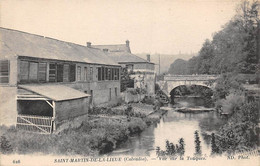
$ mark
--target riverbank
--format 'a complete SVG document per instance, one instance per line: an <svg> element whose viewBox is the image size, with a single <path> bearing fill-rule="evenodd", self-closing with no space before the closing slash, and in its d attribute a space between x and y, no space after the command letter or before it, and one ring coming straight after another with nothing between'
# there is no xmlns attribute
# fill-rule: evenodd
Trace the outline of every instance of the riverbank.
<svg viewBox="0 0 260 166"><path fill-rule="evenodd" d="M83 155L94 156L110 152L117 147L120 143L125 141L132 135L140 133L153 123L157 123L160 119L160 118L166 111L162 110L154 111L153 110L151 105L132 103L134 104L130 104L131 108L131 113L125 113L129 105L124 105L112 108L95 108L89 115L85 115L68 121L60 126L60 130L55 133L57 134L46 135L17 130L14 128L0 127L1 143L1 152L4 153L28 154L32 153L64 155Z"/></svg>
<svg viewBox="0 0 260 166"><path fill-rule="evenodd" d="M190 108L184 107L180 107L182 108L176 108L176 111L184 113L200 113L213 111L216 109L214 108L199 107L188 107Z"/></svg>

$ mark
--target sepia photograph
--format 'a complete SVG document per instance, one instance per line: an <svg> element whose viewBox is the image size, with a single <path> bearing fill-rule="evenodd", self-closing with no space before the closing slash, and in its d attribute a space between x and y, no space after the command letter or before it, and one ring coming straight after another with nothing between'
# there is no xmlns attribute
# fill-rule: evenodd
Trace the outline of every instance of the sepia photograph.
<svg viewBox="0 0 260 166"><path fill-rule="evenodd" d="M0 0L0 166L27 166L112 165L188 165L260 166L260 61L260 0L73 0Z"/></svg>

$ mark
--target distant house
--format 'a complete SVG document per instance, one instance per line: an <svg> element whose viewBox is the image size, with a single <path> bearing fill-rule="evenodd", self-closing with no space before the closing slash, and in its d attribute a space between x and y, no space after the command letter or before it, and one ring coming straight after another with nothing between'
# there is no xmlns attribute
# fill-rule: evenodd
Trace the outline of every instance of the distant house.
<svg viewBox="0 0 260 166"><path fill-rule="evenodd" d="M25 128L29 130L38 131L48 133L54 130L64 120L82 115L87 113L90 105L99 106L113 104L117 103L120 91L120 66L110 58L101 50L37 35L27 33L3 28L0 28L0 116L0 123L7 125L15 125L19 128Z"/></svg>
<svg viewBox="0 0 260 166"><path fill-rule="evenodd" d="M131 77L133 77L135 81L135 85L134 83L135 88L139 87L140 88L146 89L148 94L150 95L154 95L155 91L155 64L151 62L150 61L150 55L147 55L147 59L146 60L135 55L131 53L130 44L131 43L127 40L125 44L111 45L92 45L88 41L88 47L93 48L97 48L104 51L106 54L123 67L126 67L131 74Z"/></svg>

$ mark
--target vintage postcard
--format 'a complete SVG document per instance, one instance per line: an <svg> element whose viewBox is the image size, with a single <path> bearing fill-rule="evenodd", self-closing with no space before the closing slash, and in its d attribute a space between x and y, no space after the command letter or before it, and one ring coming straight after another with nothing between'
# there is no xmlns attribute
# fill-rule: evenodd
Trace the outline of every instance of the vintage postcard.
<svg viewBox="0 0 260 166"><path fill-rule="evenodd" d="M222 165L259 166L260 142L259 134L260 130L259 114L260 106L260 2L255 0L108 0L1 0L0 5L0 166L39 166L96 165Z"/></svg>

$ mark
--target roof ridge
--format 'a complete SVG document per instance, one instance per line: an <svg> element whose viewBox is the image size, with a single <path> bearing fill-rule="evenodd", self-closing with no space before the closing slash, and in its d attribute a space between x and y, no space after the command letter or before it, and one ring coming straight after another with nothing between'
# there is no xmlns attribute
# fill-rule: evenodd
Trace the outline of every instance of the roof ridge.
<svg viewBox="0 0 260 166"><path fill-rule="evenodd" d="M94 46L120 46L118 45L122 46L126 46L126 44L105 44L101 45L91 45Z"/></svg>
<svg viewBox="0 0 260 166"><path fill-rule="evenodd" d="M0 27L0 33L7 34L5 35L11 39L5 38L7 42L3 42L4 46L5 45L9 52L15 55L32 56L32 54L29 50L28 55L23 55L24 51L23 49L17 52L16 48L13 46L16 46L9 43L11 42L15 40L10 38L11 37L9 36L14 36L21 37L26 36L31 40L28 40L29 44L32 44L33 40L37 40L36 43L41 41L46 52L44 55L47 55L47 47L46 49L44 46L57 45L57 47L61 47L57 50L62 52L61 48L62 49L66 49L66 50L70 49L70 51L63 54L57 54L57 56L54 56L50 59L63 58L62 60L77 61L80 59L87 63L101 64L108 65L119 65L111 58L108 59L110 60L105 60L105 58L108 58L105 53L101 50L97 48L87 47L87 46L75 43L64 41L50 37L46 37L39 35L21 31L17 30ZM68 54L72 52L72 51L76 51L80 54L77 56L69 56ZM42 55L39 55L34 57L41 58L50 58L50 56L42 57ZM16 41L18 42L22 42L24 41L18 40ZM41 47L37 48L37 50L43 48ZM9 44L10 44L11 47L9 47ZM88 60L85 59L87 58Z"/></svg>
<svg viewBox="0 0 260 166"><path fill-rule="evenodd" d="M21 33L29 34L30 35L40 37L47 39L56 41L64 43L77 45L83 47L88 48L90 48L83 45L77 43L69 42L71 41L66 41L62 40L47 36L40 35L31 33L18 30L8 28L0 27L0 29L2 29L14 31Z"/></svg>
<svg viewBox="0 0 260 166"><path fill-rule="evenodd" d="M19 30L8 28L0 27L0 29L8 30L13 31L20 32L18 33L23 33L36 36L41 37L45 38L43 37L45 36L40 35L27 32Z"/></svg>

